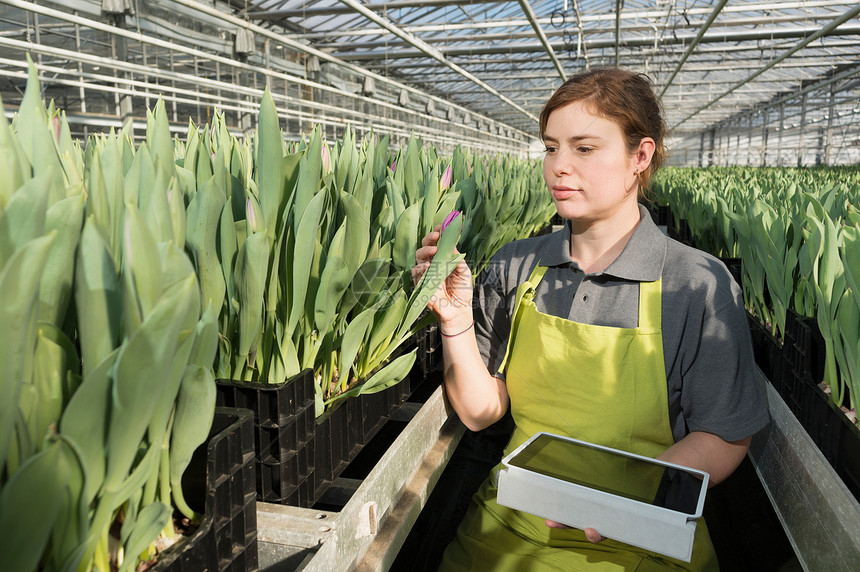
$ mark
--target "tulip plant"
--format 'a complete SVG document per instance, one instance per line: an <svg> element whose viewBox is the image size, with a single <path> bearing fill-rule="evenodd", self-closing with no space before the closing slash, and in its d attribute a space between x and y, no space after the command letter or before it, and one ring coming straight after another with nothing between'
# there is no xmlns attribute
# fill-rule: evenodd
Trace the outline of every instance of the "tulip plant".
<svg viewBox="0 0 860 572"><path fill-rule="evenodd" d="M860 172L855 168L835 168L814 170L729 168L693 169L668 169L661 171L656 187L660 201L670 204L677 217L687 218L697 244L717 255L738 253L743 261L743 287L746 306L780 337L784 334L787 309L816 319L826 346L824 382L830 389L833 400L841 406L849 395L848 407L855 410L860 394L860 248ZM726 232L726 220L731 222L732 232Z"/></svg>
<svg viewBox="0 0 860 572"><path fill-rule="evenodd" d="M125 134L90 138L85 152L72 140L62 114L43 106L36 72L32 66L24 100L11 126L0 120L0 157L8 174L0 184L0 296L2 303L2 384L6 392L0 424L0 459L3 469L0 496L0 561L11 570L84 570L132 570L155 555L153 542L160 533L173 538L172 506L193 517L183 498L180 481L195 449L207 437L214 410L214 359L217 341L216 314L202 309L196 273L184 250L184 203L174 171L173 146L162 105L150 117L147 142L135 151Z"/></svg>

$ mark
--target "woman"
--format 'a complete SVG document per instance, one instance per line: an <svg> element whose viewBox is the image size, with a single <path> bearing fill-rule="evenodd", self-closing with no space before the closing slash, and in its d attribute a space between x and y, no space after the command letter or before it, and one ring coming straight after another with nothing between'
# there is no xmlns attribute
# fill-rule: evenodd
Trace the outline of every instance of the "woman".
<svg viewBox="0 0 860 572"><path fill-rule="evenodd" d="M475 432L499 420L510 407L515 426L506 454L538 431L548 431L651 456L709 472L711 485L719 483L734 471L748 450L751 437L769 423L762 381L757 376L740 289L718 259L665 237L637 201L665 156L660 105L646 76L617 69L599 69L571 77L550 97L540 117L540 132L545 143L544 176L555 205L567 224L557 233L513 242L499 251L473 291L470 269L463 261L447 279L428 306L437 316L442 337L446 396L464 424ZM442 570L711 570L719 567L703 520L699 524L690 564L602 537L596 529L577 530L496 504L493 478L486 479L443 558ZM412 275L416 282L430 264L439 235L438 229L424 237Z"/></svg>

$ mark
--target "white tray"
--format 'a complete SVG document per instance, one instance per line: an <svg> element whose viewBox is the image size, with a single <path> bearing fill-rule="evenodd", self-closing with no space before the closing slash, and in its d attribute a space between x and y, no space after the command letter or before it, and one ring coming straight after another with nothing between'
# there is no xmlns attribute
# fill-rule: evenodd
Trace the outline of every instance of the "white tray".
<svg viewBox="0 0 860 572"><path fill-rule="evenodd" d="M499 504L578 528L594 528L603 536L685 561L690 561L697 522L702 514L709 476L706 472L571 438L541 432L536 434L502 460L503 466L497 477ZM686 501L680 504L676 501L679 496Z"/></svg>

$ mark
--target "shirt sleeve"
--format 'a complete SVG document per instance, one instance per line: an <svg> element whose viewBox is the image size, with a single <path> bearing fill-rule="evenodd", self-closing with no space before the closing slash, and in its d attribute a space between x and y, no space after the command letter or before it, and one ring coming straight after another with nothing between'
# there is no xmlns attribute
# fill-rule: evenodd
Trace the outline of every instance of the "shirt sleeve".
<svg viewBox="0 0 860 572"><path fill-rule="evenodd" d="M502 256L496 256L478 277L474 292L474 308L475 332L480 354L491 375L504 379L504 375L498 371L505 354L511 328L510 307L513 302L507 291L506 283L508 263Z"/></svg>
<svg viewBox="0 0 860 572"><path fill-rule="evenodd" d="M682 435L694 431L702 431L714 434L727 441L735 441L751 436L768 425L769 417L764 381L755 362L746 314L742 304L740 292L736 288L734 299L706 314L701 323L701 334L698 340L694 358L687 369L682 373L681 406L685 428L675 426L676 439L681 436L677 430L682 429Z"/></svg>

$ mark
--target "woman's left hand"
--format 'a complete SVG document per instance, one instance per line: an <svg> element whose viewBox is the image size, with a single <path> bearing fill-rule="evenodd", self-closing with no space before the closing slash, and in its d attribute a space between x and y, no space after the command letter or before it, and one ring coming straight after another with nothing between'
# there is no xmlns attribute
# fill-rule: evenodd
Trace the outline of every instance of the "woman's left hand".
<svg viewBox="0 0 860 572"><path fill-rule="evenodd" d="M594 543L598 543L604 540L605 538L601 536L599 532L592 528L585 528L584 531L586 539L590 542ZM554 528L564 528L568 529L573 527L568 526L545 518L545 523L547 527Z"/></svg>

